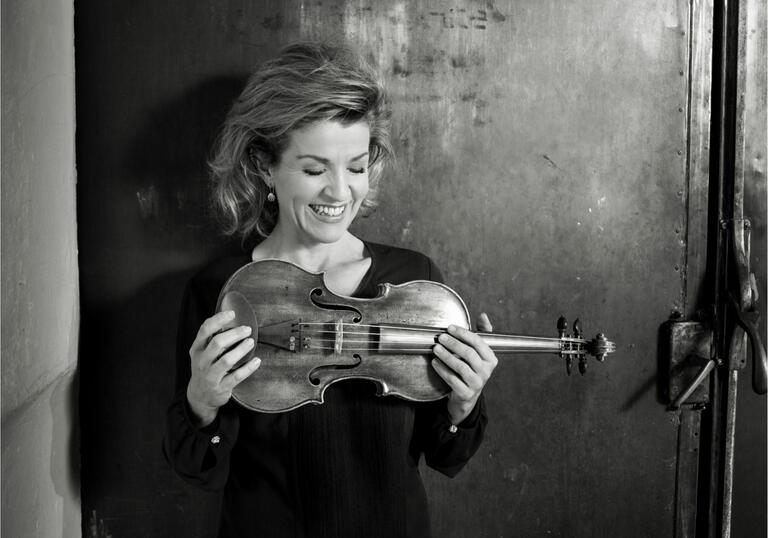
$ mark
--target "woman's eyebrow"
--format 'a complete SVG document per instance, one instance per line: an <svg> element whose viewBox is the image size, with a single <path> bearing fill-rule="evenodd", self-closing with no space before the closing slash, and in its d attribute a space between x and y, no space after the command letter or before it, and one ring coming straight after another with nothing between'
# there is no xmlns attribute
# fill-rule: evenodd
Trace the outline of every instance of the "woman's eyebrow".
<svg viewBox="0 0 768 538"><path fill-rule="evenodd" d="M313 159L326 165L330 165L330 160L322 157L310 154L304 154L300 155L296 155L296 159L309 158ZM368 155L367 151L351 159L350 158L350 162L358 160Z"/></svg>

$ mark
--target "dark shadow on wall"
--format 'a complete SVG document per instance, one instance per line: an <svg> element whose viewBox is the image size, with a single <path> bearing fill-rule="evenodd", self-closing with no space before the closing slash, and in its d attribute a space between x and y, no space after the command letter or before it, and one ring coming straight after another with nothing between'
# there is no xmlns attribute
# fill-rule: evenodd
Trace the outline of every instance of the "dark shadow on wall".
<svg viewBox="0 0 768 538"><path fill-rule="evenodd" d="M80 397L82 432L83 535L95 537L120 536L167 537L184 536L198 538L216 535L220 495L200 492L182 482L171 470L162 455L162 441L166 409L174 394L176 324L183 288L193 271L166 274L153 280L125 300L90 310L83 318L83 333L89 335L81 347L82 377Z"/></svg>
<svg viewBox="0 0 768 538"><path fill-rule="evenodd" d="M80 476L80 419L78 411L79 374L79 366L71 376L65 376L56 382L49 402L52 420L51 451L50 471L52 483L56 492L61 498L63 503L61 528L64 536L73 536L77 535L76 520L71 516L80 509L79 502L81 485Z"/></svg>
<svg viewBox="0 0 768 538"><path fill-rule="evenodd" d="M219 76L203 81L172 101L161 103L151 108L143 124L126 153L124 165L137 178L157 176L171 179L173 183L183 182L205 168L205 162L217 134L233 101L243 89L247 80L247 74L239 76Z"/></svg>
<svg viewBox="0 0 768 538"><path fill-rule="evenodd" d="M86 135L79 139L78 157L85 180L79 184L78 205L82 302L80 361L82 535L101 538L125 536L202 538L217 535L220 495L202 492L182 482L163 459L162 447L165 413L174 393L177 317L184 287L190 276L210 259L242 251L238 240L224 239L217 233L207 208L207 159L212 144L229 107L244 85L244 77L213 77L171 100L151 107L122 155L119 174L109 174L109 163L99 158L99 150L111 142ZM86 114L85 125L101 121Z"/></svg>
<svg viewBox="0 0 768 538"><path fill-rule="evenodd" d="M203 228L204 234L210 237L212 220L208 207L209 177L207 165L217 135L232 103L245 85L248 75L215 77L202 82L177 98L152 107L125 153L122 167L127 171L125 177L136 194L142 218L154 221L165 230L180 226Z"/></svg>

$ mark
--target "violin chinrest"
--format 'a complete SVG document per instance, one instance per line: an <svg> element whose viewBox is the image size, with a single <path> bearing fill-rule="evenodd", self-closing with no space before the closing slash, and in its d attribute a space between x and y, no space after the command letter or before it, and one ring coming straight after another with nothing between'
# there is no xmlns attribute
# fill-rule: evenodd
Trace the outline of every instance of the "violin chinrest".
<svg viewBox="0 0 768 538"><path fill-rule="evenodd" d="M229 290L221 299L219 311L232 310L235 314L234 319L224 327L225 330L240 326L250 326L252 330L251 337L258 343L258 319L252 305L244 295L238 291L234 290ZM235 365L233 370L252 359L255 354L255 345L254 348Z"/></svg>

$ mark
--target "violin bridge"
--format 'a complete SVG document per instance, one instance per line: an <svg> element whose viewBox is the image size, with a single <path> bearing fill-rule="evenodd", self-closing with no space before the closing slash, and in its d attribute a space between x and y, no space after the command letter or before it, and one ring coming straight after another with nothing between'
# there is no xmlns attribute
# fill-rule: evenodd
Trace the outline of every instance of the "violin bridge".
<svg viewBox="0 0 768 538"><path fill-rule="evenodd" d="M334 350L335 354L341 354L342 350L343 338L343 320L338 320L335 324Z"/></svg>

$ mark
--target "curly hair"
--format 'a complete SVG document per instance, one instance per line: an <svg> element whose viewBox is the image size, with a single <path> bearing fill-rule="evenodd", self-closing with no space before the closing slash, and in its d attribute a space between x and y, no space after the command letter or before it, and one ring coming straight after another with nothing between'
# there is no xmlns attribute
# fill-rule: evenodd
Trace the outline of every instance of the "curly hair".
<svg viewBox="0 0 768 538"><path fill-rule="evenodd" d="M366 212L376 206L375 198L379 179L385 166L394 157L389 137L389 112L383 87L373 67L348 47L312 42L290 44L282 50L277 57L263 64L253 73L229 112L214 147L213 155L208 164L213 182L212 203L226 235L240 235L245 242L255 234L265 238L274 228L278 215L277 204L265 204L269 188L265 181L269 167L278 163L288 144L291 132L316 122L337 121L348 124L366 120L370 130L369 153L369 193L361 207Z"/></svg>

